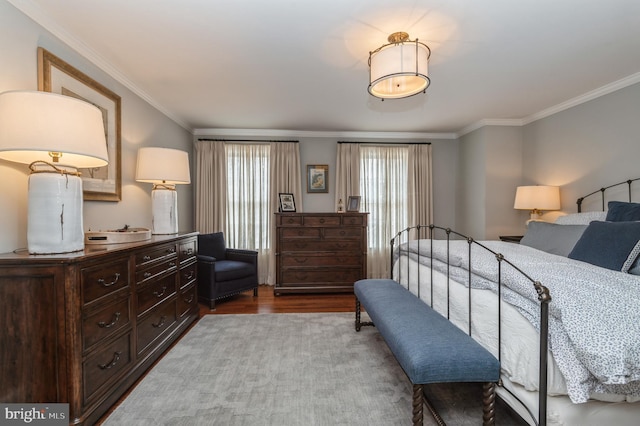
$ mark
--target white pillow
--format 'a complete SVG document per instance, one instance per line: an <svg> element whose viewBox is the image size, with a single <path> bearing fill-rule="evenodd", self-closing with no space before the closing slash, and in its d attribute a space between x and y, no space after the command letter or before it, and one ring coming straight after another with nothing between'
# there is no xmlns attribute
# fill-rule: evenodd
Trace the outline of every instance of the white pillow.
<svg viewBox="0 0 640 426"><path fill-rule="evenodd" d="M562 216L558 217L555 222L556 224L567 225L587 225L593 221L606 221L607 211L593 211L591 212L585 212L569 214Z"/></svg>

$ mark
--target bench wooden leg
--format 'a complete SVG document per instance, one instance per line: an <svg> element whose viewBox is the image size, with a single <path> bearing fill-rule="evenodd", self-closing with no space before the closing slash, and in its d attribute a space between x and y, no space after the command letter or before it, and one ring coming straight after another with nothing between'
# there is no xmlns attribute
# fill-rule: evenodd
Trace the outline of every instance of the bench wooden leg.
<svg viewBox="0 0 640 426"><path fill-rule="evenodd" d="M412 424L415 426L423 426L423 385L419 384L413 384L413 389L412 412Z"/></svg>
<svg viewBox="0 0 640 426"><path fill-rule="evenodd" d="M359 332L362 326L374 326L373 322L361 322L361 304L357 297L355 299L356 303L355 310L355 328L357 332Z"/></svg>
<svg viewBox="0 0 640 426"><path fill-rule="evenodd" d="M495 383L488 382L483 385L483 426L493 426L495 423L495 402L496 394Z"/></svg>

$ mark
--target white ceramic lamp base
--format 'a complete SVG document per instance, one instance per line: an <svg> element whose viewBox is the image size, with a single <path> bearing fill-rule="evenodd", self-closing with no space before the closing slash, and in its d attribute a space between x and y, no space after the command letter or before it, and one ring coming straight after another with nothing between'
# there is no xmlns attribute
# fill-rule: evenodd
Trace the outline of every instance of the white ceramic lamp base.
<svg viewBox="0 0 640 426"><path fill-rule="evenodd" d="M178 233L177 198L177 193L175 189L169 189L160 187L162 188L154 188L151 193L152 203L152 217L153 228L152 233L155 235L174 234Z"/></svg>
<svg viewBox="0 0 640 426"><path fill-rule="evenodd" d="M29 176L27 241L29 254L52 254L79 251L84 249L83 217L83 198L82 181L80 177L67 174L43 172L45 173L33 173Z"/></svg>

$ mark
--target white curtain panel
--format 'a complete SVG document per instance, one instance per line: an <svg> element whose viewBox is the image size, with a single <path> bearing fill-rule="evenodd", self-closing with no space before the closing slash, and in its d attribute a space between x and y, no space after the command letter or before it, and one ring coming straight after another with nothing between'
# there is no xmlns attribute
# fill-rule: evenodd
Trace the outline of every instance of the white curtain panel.
<svg viewBox="0 0 640 426"><path fill-rule="evenodd" d="M196 230L202 233L209 233L223 231L226 227L226 193L227 189L226 168L226 158L224 142L220 141L196 141L195 146L195 222Z"/></svg>
<svg viewBox="0 0 640 426"><path fill-rule="evenodd" d="M271 142L271 171L270 175L271 187L270 193L271 203L271 213L269 216L269 228L271 232L271 245L275 250L276 227L273 212L278 212L279 202L278 193L293 193L296 210L298 212L303 212L302 195L302 180L299 149L299 143L295 142ZM276 264L275 259L275 253L271 253L269 257L269 269L268 280L264 282L270 285L274 285L276 280L275 273Z"/></svg>
<svg viewBox="0 0 640 426"><path fill-rule="evenodd" d="M409 211L408 223L410 226L421 225L427 226L433 223L433 199L432 176L432 148L431 144L415 144L409 146L408 180L408 213Z"/></svg>
<svg viewBox="0 0 640 426"><path fill-rule="evenodd" d="M337 147L336 170L336 175L335 179L336 185L335 203L336 209L340 200L342 200L344 206L346 206L348 196L356 196L360 195L360 145L355 143L338 143Z"/></svg>

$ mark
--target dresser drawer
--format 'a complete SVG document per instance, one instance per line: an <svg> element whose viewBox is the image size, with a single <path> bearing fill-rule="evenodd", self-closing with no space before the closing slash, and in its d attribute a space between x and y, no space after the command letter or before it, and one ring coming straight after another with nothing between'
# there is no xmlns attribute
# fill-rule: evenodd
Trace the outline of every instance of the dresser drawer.
<svg viewBox="0 0 640 426"><path fill-rule="evenodd" d="M192 264L182 267L179 271L179 288L183 288L188 285L194 282L197 276L197 262L193 262Z"/></svg>
<svg viewBox="0 0 640 426"><path fill-rule="evenodd" d="M197 311L197 287L194 282L193 284L182 289L179 293L177 297L176 303L178 319L183 317L190 312Z"/></svg>
<svg viewBox="0 0 640 426"><path fill-rule="evenodd" d="M341 228L324 228L324 238L331 239L361 239L363 234L363 227L343 227Z"/></svg>
<svg viewBox="0 0 640 426"><path fill-rule="evenodd" d="M321 235L321 228L300 227L298 228L281 228L281 238L286 239L297 239L301 238L308 239L320 239Z"/></svg>
<svg viewBox="0 0 640 426"><path fill-rule="evenodd" d="M83 378L84 402L85 404L92 399L105 384L116 381L119 375L125 371L133 363L133 359L131 355L131 336L129 333L122 336L107 346L86 359L83 363Z"/></svg>
<svg viewBox="0 0 640 426"><path fill-rule="evenodd" d="M176 308L175 303L169 301L149 313L145 318L138 322L137 333L137 351L138 355L145 351L152 343L162 335L167 332L176 321Z"/></svg>
<svg viewBox="0 0 640 426"><path fill-rule="evenodd" d="M298 226L302 225L302 216L298 215L278 215L277 218L277 226Z"/></svg>
<svg viewBox="0 0 640 426"><path fill-rule="evenodd" d="M150 281L166 273L172 272L177 270L177 259L174 258L158 264L156 264L151 266L145 269L136 270L136 283L138 287L148 281Z"/></svg>
<svg viewBox="0 0 640 426"><path fill-rule="evenodd" d="M174 295L176 291L176 274L171 274L157 281L152 282L138 290L137 295L136 315L140 316L146 312Z"/></svg>
<svg viewBox="0 0 640 426"><path fill-rule="evenodd" d="M130 318L131 298L129 297L117 301L89 314L82 322L83 350L87 350L97 343L116 333L131 324Z"/></svg>
<svg viewBox="0 0 640 426"><path fill-rule="evenodd" d="M280 252L311 252L330 251L359 252L361 251L361 242L355 239L351 240L336 240L308 241L301 239L296 240L285 240L280 243ZM292 253L288 253L290 256Z"/></svg>
<svg viewBox="0 0 640 426"><path fill-rule="evenodd" d="M362 215L353 215L345 214L342 218L342 223L343 225L352 226L362 226L366 224L366 216Z"/></svg>
<svg viewBox="0 0 640 426"><path fill-rule="evenodd" d="M154 262L164 259L174 258L178 256L177 255L176 244L168 244L156 247L136 253L135 261L138 268L143 267Z"/></svg>
<svg viewBox="0 0 640 426"><path fill-rule="evenodd" d="M282 267L306 267L329 266L360 266L362 263L362 256L357 254L333 253L311 253L307 254L290 254L282 259Z"/></svg>
<svg viewBox="0 0 640 426"><path fill-rule="evenodd" d="M305 216L303 222L305 226L339 226L342 219L338 216L329 216L325 217L321 216Z"/></svg>
<svg viewBox="0 0 640 426"><path fill-rule="evenodd" d="M83 302L86 304L121 289L129 286L129 262L128 258L124 258L81 269L81 277L83 297Z"/></svg>
<svg viewBox="0 0 640 426"><path fill-rule="evenodd" d="M197 244L197 240L193 239L195 240L179 243L178 253L179 261L181 264L186 262L195 257L197 253L197 249L196 248Z"/></svg>
<svg viewBox="0 0 640 426"><path fill-rule="evenodd" d="M294 268L283 269L282 274L282 279L281 284L286 285L304 284L343 283L351 285L356 281L363 278L361 268L339 269L333 268L310 270L302 270Z"/></svg>

